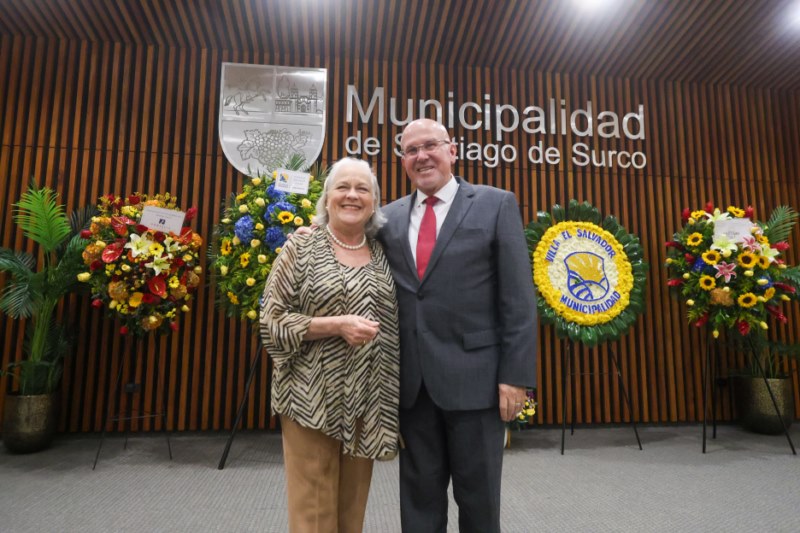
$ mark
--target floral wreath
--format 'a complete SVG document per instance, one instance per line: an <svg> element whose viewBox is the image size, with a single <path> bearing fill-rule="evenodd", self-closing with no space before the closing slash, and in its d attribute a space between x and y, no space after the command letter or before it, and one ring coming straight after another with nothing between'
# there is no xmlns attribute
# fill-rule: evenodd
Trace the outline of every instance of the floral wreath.
<svg viewBox="0 0 800 533"><path fill-rule="evenodd" d="M540 295L536 302L543 323L555 324L557 335L592 346L601 342L616 340L631 327L642 310L647 267L638 237L628 233L611 215L603 219L598 210L587 202L580 203L572 199L567 208L557 205L552 206L551 213L539 212L536 219L527 226L525 232L532 259L533 278Z"/></svg>
<svg viewBox="0 0 800 533"><path fill-rule="evenodd" d="M262 174L248 179L240 193L231 197L223 211L223 217L215 229L215 244L209 253L217 288L217 305L225 309L227 316L237 316L252 321L256 320L265 283L274 261L290 233L298 227L309 225L316 211L316 204L322 192L322 184L328 171L316 164L310 170L308 195L288 194L275 189L276 171L269 175ZM291 169L301 168L303 161L299 159L292 159L286 166Z"/></svg>
<svg viewBox="0 0 800 533"><path fill-rule="evenodd" d="M698 327L710 324L714 338L719 337L720 330L735 328L743 337L752 333L761 334L769 328L767 321L770 315L780 322L787 323L787 319L779 307L781 303L797 297L797 290L800 285L800 268L787 266L781 254L789 248L787 240L799 215L788 206L779 206L772 213L767 223L754 220L754 209L750 206L744 209L732 205L722 212L710 202L703 209L692 211L686 207L682 213L683 228L674 234L673 240L666 243L668 249L666 263L669 278L666 284L683 297L689 309L687 313L688 321ZM736 238L714 228L724 221L737 221L743 235Z"/></svg>
<svg viewBox="0 0 800 533"><path fill-rule="evenodd" d="M140 223L143 209L148 206L177 210L177 198L168 193L151 196L135 193L124 198L109 194L102 196L98 205L99 215L92 218L90 229L81 231L81 237L91 242L83 249L82 258L89 270L78 274L78 280L90 284L94 308L106 308L109 315L120 320L123 324L118 331L122 335L133 334L139 336L155 331L163 333L178 329L177 316L179 311L186 313L190 310L188 304L200 282L201 267L199 263L199 251L203 243L202 237L184 225L179 235L153 230ZM185 214L184 222L192 221L198 210L192 206Z"/></svg>

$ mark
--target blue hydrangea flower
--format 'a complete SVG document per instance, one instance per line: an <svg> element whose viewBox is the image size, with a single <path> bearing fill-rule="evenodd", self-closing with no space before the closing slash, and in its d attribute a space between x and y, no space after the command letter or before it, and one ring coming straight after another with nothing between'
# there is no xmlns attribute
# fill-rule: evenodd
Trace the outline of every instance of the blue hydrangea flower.
<svg viewBox="0 0 800 533"><path fill-rule="evenodd" d="M287 211L294 214L296 211L296 207L290 203L285 201L280 201L270 205L265 213L264 218L265 220L269 221L274 212Z"/></svg>
<svg viewBox="0 0 800 533"><path fill-rule="evenodd" d="M266 192L271 201L276 202L280 202L286 200L287 194L283 192L275 190L275 183L271 183L267 188Z"/></svg>
<svg viewBox="0 0 800 533"><path fill-rule="evenodd" d="M707 263L703 260L701 256L698 256L693 264L692 269L693 271L698 272L702 271L707 265Z"/></svg>
<svg viewBox="0 0 800 533"><path fill-rule="evenodd" d="M265 241L270 248L274 251L277 248L282 246L286 242L286 237L281 229L277 227L270 227L266 232Z"/></svg>
<svg viewBox="0 0 800 533"><path fill-rule="evenodd" d="M244 243L249 243L253 237L254 223L252 218L250 215L246 215L237 220L234 226L234 233L237 238Z"/></svg>

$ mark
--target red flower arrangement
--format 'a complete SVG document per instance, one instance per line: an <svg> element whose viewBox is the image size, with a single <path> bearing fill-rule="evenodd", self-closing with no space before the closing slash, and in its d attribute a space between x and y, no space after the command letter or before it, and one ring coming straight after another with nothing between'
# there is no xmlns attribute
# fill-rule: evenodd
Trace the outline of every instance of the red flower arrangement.
<svg viewBox="0 0 800 533"><path fill-rule="evenodd" d="M110 315L121 320L120 334L144 335L153 331L166 332L178 330L177 313L190 311L188 303L199 284L202 268L199 263L199 252L203 242L202 237L187 226L182 227L180 234L168 233L151 229L140 223L143 209L148 206L177 210L177 198L168 194L151 196L136 193L124 199L113 195L102 195L98 208L101 214L93 218L90 229L82 232L81 237L91 241L84 250L82 257L89 270L79 274L78 279L89 284L92 289L93 307L107 309ZM184 224L196 217L197 209L193 207L185 213Z"/></svg>

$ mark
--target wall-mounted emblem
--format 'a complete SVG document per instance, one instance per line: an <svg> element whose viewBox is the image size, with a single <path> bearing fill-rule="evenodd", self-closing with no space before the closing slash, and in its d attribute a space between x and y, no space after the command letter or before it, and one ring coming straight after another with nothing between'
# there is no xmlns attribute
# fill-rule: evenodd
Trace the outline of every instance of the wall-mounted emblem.
<svg viewBox="0 0 800 533"><path fill-rule="evenodd" d="M320 154L325 135L326 115L327 69L321 69L228 63L223 63L221 74L219 129L220 142L227 159L238 171L248 174L271 172L277 168L285 165L291 157L298 154L304 156L307 166L311 166Z"/></svg>

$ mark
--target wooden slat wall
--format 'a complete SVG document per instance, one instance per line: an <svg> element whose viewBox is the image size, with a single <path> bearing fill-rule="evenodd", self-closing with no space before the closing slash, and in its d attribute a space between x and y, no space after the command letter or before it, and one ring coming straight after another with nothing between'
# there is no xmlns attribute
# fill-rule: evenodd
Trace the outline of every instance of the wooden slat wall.
<svg viewBox="0 0 800 533"><path fill-rule="evenodd" d="M540 210L573 198L592 202L641 237L650 266L647 310L629 335L608 347L580 353L580 369L595 375L579 377L572 393L579 423L615 423L631 419L611 375L610 349L618 354L637 418L644 422L698 421L701 402L701 334L685 323L685 308L664 289L663 244L680 224L680 209L713 200L718 204L754 204L758 216L765 217L774 206L787 203L800 210L798 187L800 128L796 119L800 110L799 92L730 86L558 74L500 68L433 65L301 54L237 52L225 50L35 38L0 36L0 158L0 196L6 201L0 233L2 245L18 249L25 240L12 224L10 207L31 176L59 191L69 208L94 202L101 193L174 192L185 209L194 204L201 210L194 227L208 239L224 198L241 186L242 177L227 163L219 147L217 128L220 63L225 61L329 68L328 130L322 158L329 163L344 155L344 138L356 134L379 137L384 147L391 147L396 127L344 122L347 84L356 84L363 101L377 85L401 102L408 98L447 101L448 91L456 93L455 102L482 102L486 92L498 103L545 105L549 98L566 99L570 108L580 107L590 98L596 108L624 113L646 105L646 142L588 140L597 148L643 150L649 159L645 171L575 167L567 159L557 166L533 166L521 154L516 163L491 169L460 161L456 171L472 182L499 186L517 193L526 223ZM200 291L192 313L182 323L181 331L165 339L150 339L137 372L145 391L132 399L141 410L167 403L167 426L174 430L229 429L256 346L245 326L215 311L213 283ZM70 296L62 309L79 332L75 354L66 362L60 429L73 432L99 431L104 412L125 410L110 389L124 354L132 353L112 323L91 308L86 297ZM561 345L549 328L540 328L540 424L560 423ZM411 190L398 161L387 149L372 161L379 174L385 199L395 199ZM261 364L244 421L247 429L269 426L268 367ZM22 324L2 317L0 321L2 365L17 358L22 346ZM797 342L800 310L795 303L789 311L790 325L773 327L779 337ZM477 142L491 142L489 132L453 130L454 136ZM569 135L543 137L545 143L560 147L563 155L575 140ZM517 131L505 141L524 148L536 140ZM718 415L724 420L733 416L727 389ZM134 430L161 429L159 420L134 425ZM725 355L724 369L742 362ZM800 259L795 248L788 255L794 264ZM800 234L796 230L791 242L800 247ZM7 383L0 384L0 403Z"/></svg>

